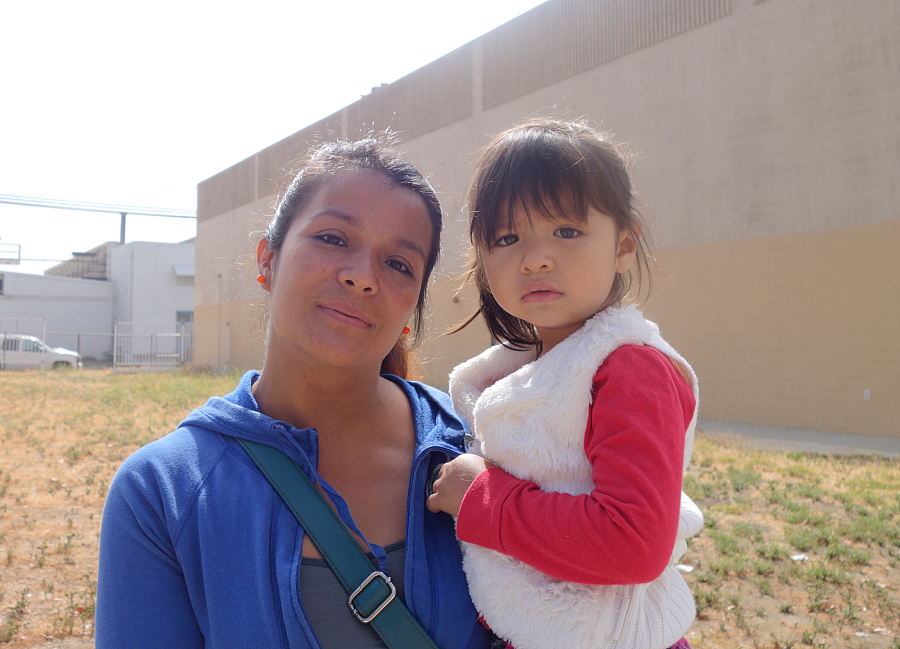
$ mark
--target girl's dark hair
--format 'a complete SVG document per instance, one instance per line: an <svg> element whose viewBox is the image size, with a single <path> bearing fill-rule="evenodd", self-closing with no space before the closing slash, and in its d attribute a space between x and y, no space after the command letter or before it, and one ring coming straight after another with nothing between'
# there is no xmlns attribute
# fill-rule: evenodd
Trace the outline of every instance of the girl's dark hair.
<svg viewBox="0 0 900 649"><path fill-rule="evenodd" d="M564 218L585 222L591 208L614 219L618 232L627 231L637 243L636 262L632 271L616 275L610 294L603 308L621 302L635 284L639 294L646 275L648 292L652 281L650 275L651 247L628 172L629 156L604 133L596 131L584 122L542 118L525 122L499 134L484 149L477 161L473 178L468 189L466 202L470 217L469 237L473 247L467 280L473 280L480 296L479 310L453 330L458 332L482 314L492 338L519 350L536 348L540 354L542 343L534 325L505 312L498 304L491 293L479 250L491 251L498 231L514 231L514 215L520 207L530 224L536 211L543 218L554 220Z"/></svg>
<svg viewBox="0 0 900 649"><path fill-rule="evenodd" d="M277 202L277 208L264 234L270 248L276 251L280 248L294 219L325 184L343 174L356 171L372 171L378 173L393 184L410 190L422 198L432 224L432 234L417 303L415 307L411 334L400 339L382 363L381 372L407 378L414 360L410 352L420 342L424 328L424 313L428 281L439 256L442 225L442 211L432 186L413 165L403 158L397 147L397 136L390 132L381 132L353 142L339 140L314 147L293 166L297 171L289 185Z"/></svg>

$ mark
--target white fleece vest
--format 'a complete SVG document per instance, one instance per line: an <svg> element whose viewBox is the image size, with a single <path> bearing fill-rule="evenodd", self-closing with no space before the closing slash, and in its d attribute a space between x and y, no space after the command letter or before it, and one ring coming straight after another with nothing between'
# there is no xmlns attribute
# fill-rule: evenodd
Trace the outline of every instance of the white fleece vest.
<svg viewBox="0 0 900 649"><path fill-rule="evenodd" d="M648 344L683 364L692 376L694 395L698 399L697 378L688 364L660 335L657 327L632 306L608 309L592 317L584 326L532 363L534 352L519 352L497 345L452 370L449 389L455 410L471 423L484 455L517 478L535 482L543 490L585 495L593 490L592 468L584 452L584 437L590 412L592 379L610 352L625 344ZM665 649L680 640L695 618L694 602L688 586L674 565L687 549L685 539L701 530L704 518L695 504L682 492L677 542L666 570L652 583L626 586L598 586L559 581L507 555L463 542L464 566L474 604L494 632L510 641L517 649ZM685 437L684 470L690 461L697 415L696 407Z"/></svg>

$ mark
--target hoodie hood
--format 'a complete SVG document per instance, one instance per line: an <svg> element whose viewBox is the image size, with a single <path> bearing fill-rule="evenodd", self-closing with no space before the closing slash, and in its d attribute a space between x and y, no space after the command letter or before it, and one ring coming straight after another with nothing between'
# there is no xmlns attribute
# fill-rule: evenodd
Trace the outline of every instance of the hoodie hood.
<svg viewBox="0 0 900 649"><path fill-rule="evenodd" d="M285 422L276 420L261 413L251 390L253 383L261 376L258 371L253 370L245 373L234 391L223 397L212 397L202 406L191 412L179 426L204 429L230 437L258 442L278 449L287 455L310 474L314 474L318 463L318 435L315 429L297 429Z"/></svg>
<svg viewBox="0 0 900 649"><path fill-rule="evenodd" d="M318 431L313 428L299 429L261 413L251 389L261 373L253 369L244 374L235 390L223 397L213 397L203 406L192 411L179 426L209 430L226 436L254 441L277 448L313 475L318 464ZM404 390L409 401L414 419L417 439L416 459L422 451L441 449L456 455L463 446L468 427L454 412L447 395L427 385L405 381L392 375L382 375Z"/></svg>

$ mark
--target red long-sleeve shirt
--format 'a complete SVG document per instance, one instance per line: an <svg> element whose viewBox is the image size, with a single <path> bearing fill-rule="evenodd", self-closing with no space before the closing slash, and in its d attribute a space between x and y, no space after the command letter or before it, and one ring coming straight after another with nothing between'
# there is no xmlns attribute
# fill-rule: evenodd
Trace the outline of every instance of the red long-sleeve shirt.
<svg viewBox="0 0 900 649"><path fill-rule="evenodd" d="M665 354L649 346L626 345L612 352L593 377L593 400L583 446L593 468L594 489L586 496L541 491L535 483L514 478L497 467L481 473L466 492L456 523L459 539L507 554L553 577L567 581L594 584L629 584L650 582L661 574L670 559L678 526L685 434L696 406L692 389Z"/></svg>

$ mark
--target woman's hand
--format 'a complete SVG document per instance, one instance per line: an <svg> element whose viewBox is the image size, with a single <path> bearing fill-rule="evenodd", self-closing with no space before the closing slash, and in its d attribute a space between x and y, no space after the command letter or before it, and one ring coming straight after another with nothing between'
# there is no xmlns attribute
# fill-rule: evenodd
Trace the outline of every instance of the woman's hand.
<svg viewBox="0 0 900 649"><path fill-rule="evenodd" d="M444 511L454 516L458 515L462 500L468 488L478 475L487 469L497 466L491 462L477 455L465 453L442 465L439 475L432 487L432 495L428 497L426 504L429 510L433 512Z"/></svg>

